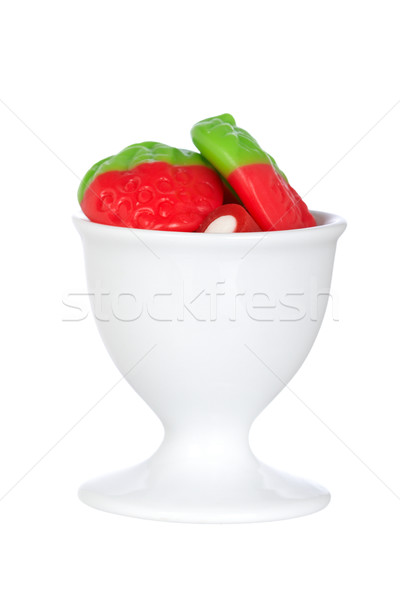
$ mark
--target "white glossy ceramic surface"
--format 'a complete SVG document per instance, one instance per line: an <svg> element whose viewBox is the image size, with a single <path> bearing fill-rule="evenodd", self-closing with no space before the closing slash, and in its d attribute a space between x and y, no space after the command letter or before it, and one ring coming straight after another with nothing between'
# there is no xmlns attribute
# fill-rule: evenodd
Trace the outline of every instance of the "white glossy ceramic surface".
<svg viewBox="0 0 400 600"><path fill-rule="evenodd" d="M319 226L307 229L266 233L210 234L160 232L104 226L76 217L74 221L83 241L88 284L96 320L103 341L117 367L131 385L161 419L165 429L165 439L153 456L136 467L90 481L80 488L79 497L86 503L101 510L137 517L175 521L212 523L251 522L283 519L312 513L326 506L330 498L329 493L319 486L279 472L261 463L250 450L248 439L250 426L254 420L296 373L310 350L320 327L328 298L336 244L346 225L342 217L314 211Z"/></svg>

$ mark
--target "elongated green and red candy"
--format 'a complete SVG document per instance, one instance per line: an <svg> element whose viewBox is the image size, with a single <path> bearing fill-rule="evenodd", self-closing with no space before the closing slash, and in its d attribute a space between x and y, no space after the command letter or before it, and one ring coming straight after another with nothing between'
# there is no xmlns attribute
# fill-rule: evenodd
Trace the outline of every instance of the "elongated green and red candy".
<svg viewBox="0 0 400 600"><path fill-rule="evenodd" d="M117 155L109 157L95 164L84 177L78 191L78 198L84 213L92 221L102 224L147 229L194 232L209 213L222 204L223 198L223 186L217 173L198 153L174 148L155 142L144 142L129 146Z"/></svg>
<svg viewBox="0 0 400 600"><path fill-rule="evenodd" d="M201 153L229 183L238 195L249 212L263 231L295 229L313 226L317 223L306 205L297 193L289 184L287 179L272 157L262 150L254 138L246 131L236 126L234 118L229 113L198 122L192 129L192 140Z"/></svg>

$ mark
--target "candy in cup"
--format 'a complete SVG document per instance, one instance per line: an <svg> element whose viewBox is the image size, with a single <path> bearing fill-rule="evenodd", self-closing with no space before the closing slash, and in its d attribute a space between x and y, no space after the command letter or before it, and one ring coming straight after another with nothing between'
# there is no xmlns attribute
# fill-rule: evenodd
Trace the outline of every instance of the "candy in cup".
<svg viewBox="0 0 400 600"><path fill-rule="evenodd" d="M218 220L211 213L222 210L222 190L218 174L221 164L189 155L190 166L202 169L178 171L166 150L163 160L140 162L142 171L135 171L135 159L112 160L100 174L95 168L82 184L81 201L103 222L94 222L81 215L73 219L83 243L88 286L97 327L112 360L126 380L162 421L165 432L160 447L143 463L85 482L78 492L83 503L112 513L157 520L204 523L233 523L277 520L309 514L327 506L331 495L320 485L283 473L261 461L249 447L249 429L256 418L294 376L308 354L319 331L327 303L337 240L345 229L345 221L337 215L320 212L293 211L301 226L278 231L286 217L280 206L281 224L269 231L239 231L212 235L196 232L199 227L207 228ZM250 183L235 188L257 228L273 227L272 210L265 206L259 210L260 195L252 197ZM230 206L225 216L232 216L241 227L244 223ZM149 166L161 161L162 176ZM111 172L110 178L96 183L96 178ZM237 181L224 171L233 188ZM142 156L154 149L145 145ZM103 204L96 203L102 193Z"/></svg>
<svg viewBox="0 0 400 600"><path fill-rule="evenodd" d="M286 176L279 168L275 160L261 148L255 139L246 131L238 127L233 117L229 113L220 116L208 118L196 124L192 129L192 137L195 144L202 154L217 170L239 197L248 211L263 231L295 229L314 226L315 220L304 202L293 188L289 184Z"/></svg>
<svg viewBox="0 0 400 600"><path fill-rule="evenodd" d="M252 232L261 231L261 229L244 208L238 204L224 204L213 211L207 216L198 230L199 232L210 233L227 233Z"/></svg>

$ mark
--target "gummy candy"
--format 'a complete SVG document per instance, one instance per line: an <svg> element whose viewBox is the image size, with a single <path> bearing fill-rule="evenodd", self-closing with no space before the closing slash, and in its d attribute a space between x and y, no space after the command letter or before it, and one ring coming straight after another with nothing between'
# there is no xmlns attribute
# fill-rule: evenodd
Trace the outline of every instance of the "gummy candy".
<svg viewBox="0 0 400 600"><path fill-rule="evenodd" d="M201 153L217 170L228 182L236 192L249 212L262 230L282 230L309 227L315 225L315 220L305 204L297 193L289 184L287 178L270 155L263 151L254 138L246 131L236 126L234 118L228 113L198 122L192 129L192 140Z"/></svg>
<svg viewBox="0 0 400 600"><path fill-rule="evenodd" d="M210 213L205 219L198 230L199 232L212 233L226 233L249 232L254 232L261 231L261 229L245 209L238 204L224 204Z"/></svg>
<svg viewBox="0 0 400 600"><path fill-rule="evenodd" d="M209 213L222 204L223 198L223 186L218 174L198 153L174 148L154 142L146 142L129 146L118 154L98 162L85 174L78 191L78 197L83 211L91 221L109 225L149 229L176 231L195 231Z"/></svg>

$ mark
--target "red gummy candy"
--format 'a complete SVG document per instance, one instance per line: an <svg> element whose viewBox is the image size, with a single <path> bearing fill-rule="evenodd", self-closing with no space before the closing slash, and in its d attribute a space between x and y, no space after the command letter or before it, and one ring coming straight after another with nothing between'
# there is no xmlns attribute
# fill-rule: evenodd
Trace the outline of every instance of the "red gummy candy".
<svg viewBox="0 0 400 600"><path fill-rule="evenodd" d="M285 230L316 226L315 220L305 204L297 193L277 171L270 164L249 164L235 169L228 177L228 181L239 195L246 207L260 227L265 231L274 230Z"/></svg>
<svg viewBox="0 0 400 600"><path fill-rule="evenodd" d="M246 210L240 204L225 204L212 211L205 219L198 230L198 232L215 233L260 232L261 229Z"/></svg>
<svg viewBox="0 0 400 600"><path fill-rule="evenodd" d="M97 176L85 191L81 205L83 211L90 220L101 224L146 229L189 232L197 229L209 213L222 204L223 190L219 176L210 168L200 165L172 165L166 162L158 161L139 164L129 171L108 171Z"/></svg>

